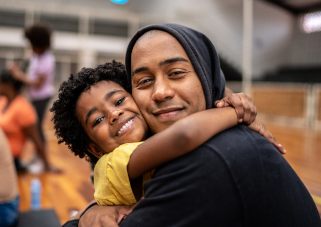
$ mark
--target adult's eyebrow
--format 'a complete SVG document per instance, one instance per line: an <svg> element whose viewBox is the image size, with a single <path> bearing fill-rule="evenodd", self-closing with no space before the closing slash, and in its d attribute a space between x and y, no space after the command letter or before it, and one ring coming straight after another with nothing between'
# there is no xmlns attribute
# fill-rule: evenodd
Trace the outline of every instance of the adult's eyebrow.
<svg viewBox="0 0 321 227"><path fill-rule="evenodd" d="M163 65L172 63L180 61L186 62L190 62L188 60L182 57L177 57L168 59L165 60L160 62L159 65L159 66L163 66Z"/></svg>
<svg viewBox="0 0 321 227"><path fill-rule="evenodd" d="M113 90L109 92L105 95L105 100L107 101L115 94L119 92L125 92L122 90ZM86 116L86 122L85 120L86 126L88 121L88 120L91 115L97 110L97 107L94 107L90 109Z"/></svg>
<svg viewBox="0 0 321 227"><path fill-rule="evenodd" d="M133 76L137 73L148 70L148 67L140 67L132 71L132 76Z"/></svg>

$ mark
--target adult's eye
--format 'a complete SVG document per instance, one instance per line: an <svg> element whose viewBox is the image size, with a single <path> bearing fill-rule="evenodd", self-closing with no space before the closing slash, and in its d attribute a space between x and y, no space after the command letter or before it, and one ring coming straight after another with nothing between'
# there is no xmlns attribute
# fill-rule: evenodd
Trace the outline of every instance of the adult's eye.
<svg viewBox="0 0 321 227"><path fill-rule="evenodd" d="M105 117L100 117L96 119L93 125L93 127L97 126L104 118Z"/></svg>
<svg viewBox="0 0 321 227"><path fill-rule="evenodd" d="M170 73L169 76L173 77L178 76L176 77L183 76L188 72L182 71L177 71Z"/></svg>
<svg viewBox="0 0 321 227"><path fill-rule="evenodd" d="M116 106L118 106L124 101L125 97L118 99L115 105Z"/></svg>
<svg viewBox="0 0 321 227"><path fill-rule="evenodd" d="M152 81L152 79L145 79L141 81L140 81L137 86L141 86L146 84L147 83Z"/></svg>

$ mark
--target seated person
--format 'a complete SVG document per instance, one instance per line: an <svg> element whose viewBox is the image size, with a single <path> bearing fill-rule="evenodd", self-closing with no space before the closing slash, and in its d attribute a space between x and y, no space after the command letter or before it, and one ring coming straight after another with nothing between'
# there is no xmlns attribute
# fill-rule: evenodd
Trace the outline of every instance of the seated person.
<svg viewBox="0 0 321 227"><path fill-rule="evenodd" d="M13 78L9 71L3 70L0 75L0 126L7 137L14 160L17 171L23 171L26 169L21 164L19 158L23 150L27 137L32 139L36 147L37 153L42 160L46 171L60 172L58 170L49 164L44 148L43 142L41 140L37 124L37 116L33 107L20 93L23 83Z"/></svg>
<svg viewBox="0 0 321 227"><path fill-rule="evenodd" d="M114 61L99 66L95 69L85 68L78 74L76 78L72 76L60 86L59 100L55 101L51 109L54 113L54 121L56 132L61 142L65 142L74 153L82 157L87 155L93 163L99 158L94 170L95 198L99 205L131 205L137 203L142 195L142 187L151 177L153 169L194 149L216 134L237 124L237 116L234 109L230 107L221 109L212 109L199 112L187 117L160 133L148 138L149 129L139 109L128 91L129 85L126 78L125 66L120 63ZM262 125L257 119L248 127L259 132ZM134 180L144 174L142 183ZM146 140L143 144L142 140Z"/></svg>
<svg viewBox="0 0 321 227"><path fill-rule="evenodd" d="M2 186L0 188L0 227L9 227L14 225L18 218L19 198L18 190L17 177L11 152L5 134L0 127L0 178Z"/></svg>

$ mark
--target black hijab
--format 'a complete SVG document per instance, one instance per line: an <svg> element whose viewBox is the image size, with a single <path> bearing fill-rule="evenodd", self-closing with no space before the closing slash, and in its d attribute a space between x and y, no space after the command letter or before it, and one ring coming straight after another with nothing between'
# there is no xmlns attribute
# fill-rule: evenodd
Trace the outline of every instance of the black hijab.
<svg viewBox="0 0 321 227"><path fill-rule="evenodd" d="M131 56L132 50L137 40L145 33L152 30L160 30L168 33L177 39L185 50L201 82L204 91L206 102L206 108L208 109L213 107L215 101L223 98L225 87L225 78L220 66L218 55L212 42L203 34L190 28L181 25L173 24L160 24L158 25L150 25L140 29L131 39L127 49L125 60L126 70L128 79L131 81Z"/></svg>

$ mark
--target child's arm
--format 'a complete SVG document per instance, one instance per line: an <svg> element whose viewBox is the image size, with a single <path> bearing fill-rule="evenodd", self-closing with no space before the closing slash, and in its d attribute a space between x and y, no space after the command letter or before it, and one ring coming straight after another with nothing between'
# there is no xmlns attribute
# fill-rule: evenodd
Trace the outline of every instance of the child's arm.
<svg viewBox="0 0 321 227"><path fill-rule="evenodd" d="M205 110L191 115L178 121L168 128L161 132L149 138L142 144L137 147L131 156L130 160L127 167L129 179L134 179L142 175L147 172L152 170L167 162L176 158L193 150L215 135L227 129L237 125L237 116L234 109L230 107L225 108Z"/></svg>

